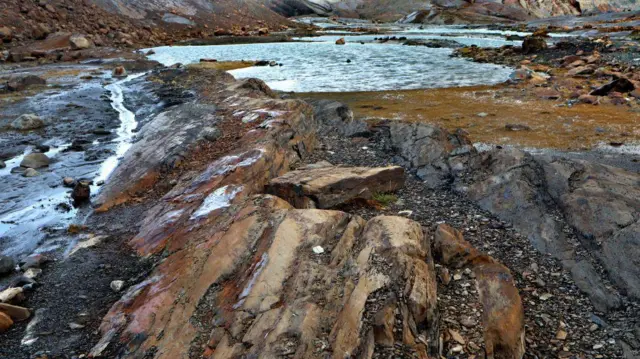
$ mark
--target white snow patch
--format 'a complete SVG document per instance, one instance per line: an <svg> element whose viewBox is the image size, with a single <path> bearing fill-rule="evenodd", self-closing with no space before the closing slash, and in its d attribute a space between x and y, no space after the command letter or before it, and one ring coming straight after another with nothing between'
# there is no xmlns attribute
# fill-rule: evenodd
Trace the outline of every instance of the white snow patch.
<svg viewBox="0 0 640 359"><path fill-rule="evenodd" d="M218 209L225 208L230 206L231 202L239 192L243 191L243 186L226 186L219 188L207 196L201 205L192 215L190 219L197 219L206 216L210 213Z"/></svg>

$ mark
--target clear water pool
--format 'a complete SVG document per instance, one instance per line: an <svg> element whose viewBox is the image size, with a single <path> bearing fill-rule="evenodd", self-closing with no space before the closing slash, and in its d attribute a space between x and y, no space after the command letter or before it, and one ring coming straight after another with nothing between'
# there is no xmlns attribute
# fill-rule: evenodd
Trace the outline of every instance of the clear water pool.
<svg viewBox="0 0 640 359"><path fill-rule="evenodd" d="M512 70L503 66L473 63L467 60L450 57L453 49L406 46L396 43L371 43L374 36L346 36L347 44L343 46L335 45L336 36L322 36L303 42L205 46L158 47L150 58L166 65L178 63L188 64L198 62L202 58L213 58L219 61L262 60L276 61L284 66L278 67L254 67L230 71L237 78L255 77L263 80L275 90L301 92L329 92L372 91L448 87L501 83L507 79ZM500 46L507 41L494 39L463 37L460 42L482 46ZM459 40L455 37L441 37L445 39Z"/></svg>

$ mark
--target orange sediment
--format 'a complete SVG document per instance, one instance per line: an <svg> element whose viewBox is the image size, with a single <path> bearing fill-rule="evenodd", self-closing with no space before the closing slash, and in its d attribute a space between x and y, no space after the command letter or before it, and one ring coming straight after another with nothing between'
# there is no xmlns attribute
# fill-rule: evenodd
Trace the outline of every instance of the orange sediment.
<svg viewBox="0 0 640 359"><path fill-rule="evenodd" d="M506 144L526 147L580 150L587 149L604 142L640 143L640 110L638 106L609 104L607 98L603 98L601 105L579 104L567 106L566 94L564 99L546 100L536 96L536 89L526 89L496 85L437 89L339 93L302 93L295 95L301 98L330 99L343 102L352 109L356 118L369 119L393 119L434 123L452 131L459 128L467 131L474 142L497 144ZM531 130L511 131L505 128L508 123L529 126Z"/></svg>

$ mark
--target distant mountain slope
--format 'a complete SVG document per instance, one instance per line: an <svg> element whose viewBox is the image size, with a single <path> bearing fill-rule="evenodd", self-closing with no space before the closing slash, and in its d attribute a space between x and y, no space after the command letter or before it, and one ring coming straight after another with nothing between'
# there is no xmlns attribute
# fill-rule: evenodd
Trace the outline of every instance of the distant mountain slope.
<svg viewBox="0 0 640 359"><path fill-rule="evenodd" d="M264 0L271 9L285 16L292 16L308 14L330 15L371 18L386 21L394 21L414 13L413 19L417 16L426 22L443 23L488 22L529 19L565 15L577 15L581 13L591 13L601 11L618 11L626 9L640 9L640 4L635 0L480 0L338 0Z"/></svg>

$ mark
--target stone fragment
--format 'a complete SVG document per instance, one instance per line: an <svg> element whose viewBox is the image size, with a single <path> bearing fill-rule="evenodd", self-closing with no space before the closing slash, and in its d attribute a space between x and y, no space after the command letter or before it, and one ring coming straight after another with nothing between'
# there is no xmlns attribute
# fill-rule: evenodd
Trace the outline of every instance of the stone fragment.
<svg viewBox="0 0 640 359"><path fill-rule="evenodd" d="M44 153L31 153L25 156L20 164L21 167L28 168L37 169L49 166L51 160Z"/></svg>
<svg viewBox="0 0 640 359"><path fill-rule="evenodd" d="M127 72L125 68L123 66L119 66L114 68L112 73L113 77L125 77L127 76Z"/></svg>
<svg viewBox="0 0 640 359"><path fill-rule="evenodd" d="M121 280L115 280L110 283L110 287L113 291L117 293L121 291L124 288L125 282Z"/></svg>
<svg viewBox="0 0 640 359"><path fill-rule="evenodd" d="M531 129L532 128L527 125L521 124L507 124L506 126L505 124L505 129L509 131L515 131L513 132L522 131L530 131Z"/></svg>
<svg viewBox="0 0 640 359"><path fill-rule="evenodd" d="M451 339L461 345L465 345L466 343L466 341L462 335L458 332L452 329L449 329L449 334L451 337Z"/></svg>
<svg viewBox="0 0 640 359"><path fill-rule="evenodd" d="M66 187L74 187L75 185L75 179L71 177L67 177L63 178L63 185Z"/></svg>
<svg viewBox="0 0 640 359"><path fill-rule="evenodd" d="M636 87L632 82L627 79L623 78L619 78L592 91L589 95L596 96L606 96L613 92L624 93L628 93L634 91Z"/></svg>
<svg viewBox="0 0 640 359"><path fill-rule="evenodd" d="M591 66L588 65L584 66L579 66L572 69L566 73L570 76L574 76L585 75L594 73L595 69Z"/></svg>
<svg viewBox="0 0 640 359"><path fill-rule="evenodd" d="M23 289L19 287L13 287L15 288L10 288L3 290L5 291L0 292L0 302L3 303L9 303L14 302L15 299L19 299L22 295L23 291Z"/></svg>
<svg viewBox="0 0 640 359"><path fill-rule="evenodd" d="M15 270L16 265L15 261L12 257L1 255L0 256L0 276L10 273L14 272Z"/></svg>
<svg viewBox="0 0 640 359"><path fill-rule="evenodd" d="M345 39L343 38L338 38L340 39L336 40L336 45L345 45L346 43Z"/></svg>
<svg viewBox="0 0 640 359"><path fill-rule="evenodd" d="M578 101L583 102L581 103L596 105L599 103L599 99L596 96L584 94L585 95L581 95L578 97Z"/></svg>
<svg viewBox="0 0 640 359"><path fill-rule="evenodd" d="M33 177L39 176L40 174L38 171L32 168L28 168L24 171L23 176L28 178Z"/></svg>
<svg viewBox="0 0 640 359"><path fill-rule="evenodd" d="M2 312L0 312L0 333L4 333L5 332L12 327L14 323L12 319L6 314Z"/></svg>
<svg viewBox="0 0 640 359"><path fill-rule="evenodd" d="M380 168L350 167L328 167L296 171L292 171L271 181L267 187L267 192L284 199L297 208L331 208L355 199L371 199L374 194L393 192L401 188L404 184L404 172L403 168L395 166Z"/></svg>
<svg viewBox="0 0 640 359"><path fill-rule="evenodd" d="M78 181L74 187L71 196L75 203L80 204L89 201L91 196L90 191L90 186L88 182L84 181Z"/></svg>
<svg viewBox="0 0 640 359"><path fill-rule="evenodd" d="M50 260L51 259L44 255L40 254L34 254L29 256L22 261L21 270L25 271L30 268L38 268L44 264L50 261Z"/></svg>
<svg viewBox="0 0 640 359"><path fill-rule="evenodd" d="M13 321L24 321L30 317L30 311L25 308L4 303L0 303L0 313L4 313L11 317Z"/></svg>
<svg viewBox="0 0 640 359"><path fill-rule="evenodd" d="M548 48L547 44L544 38L536 36L529 36L524 39L522 45L522 49L524 54L529 54L539 52Z"/></svg>
<svg viewBox="0 0 640 359"><path fill-rule="evenodd" d="M38 116L34 114L23 114L12 122L11 125L12 128L18 130L29 130L38 129L44 127L45 125L44 121Z"/></svg>

